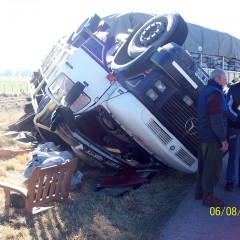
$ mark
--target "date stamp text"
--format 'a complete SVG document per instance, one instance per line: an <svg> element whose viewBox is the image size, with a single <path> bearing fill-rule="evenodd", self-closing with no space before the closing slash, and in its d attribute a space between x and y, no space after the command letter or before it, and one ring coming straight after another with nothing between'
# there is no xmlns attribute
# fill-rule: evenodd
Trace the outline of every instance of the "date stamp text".
<svg viewBox="0 0 240 240"><path fill-rule="evenodd" d="M226 216L231 217L229 216L236 217L240 217L240 207L234 207L236 206L230 207L231 206L226 207L226 206L224 207L210 207L209 210L210 216L218 216L216 217Z"/></svg>

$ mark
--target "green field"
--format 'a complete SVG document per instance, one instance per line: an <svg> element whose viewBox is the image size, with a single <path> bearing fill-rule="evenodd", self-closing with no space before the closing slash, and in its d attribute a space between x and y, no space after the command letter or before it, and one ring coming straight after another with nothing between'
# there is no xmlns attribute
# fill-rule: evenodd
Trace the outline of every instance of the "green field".
<svg viewBox="0 0 240 240"><path fill-rule="evenodd" d="M0 76L0 93L11 93L15 94L16 93L20 93L21 91L25 91L23 92L28 93L29 91L29 82L30 78L28 77L15 77L9 76L11 77L5 76Z"/></svg>

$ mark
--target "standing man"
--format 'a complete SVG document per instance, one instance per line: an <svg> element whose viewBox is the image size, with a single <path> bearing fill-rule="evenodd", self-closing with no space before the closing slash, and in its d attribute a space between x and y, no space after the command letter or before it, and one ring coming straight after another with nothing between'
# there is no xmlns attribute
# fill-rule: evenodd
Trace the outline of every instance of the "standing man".
<svg viewBox="0 0 240 240"><path fill-rule="evenodd" d="M240 82L238 82L231 85L230 86L227 95L227 102L228 124L228 133L229 151L229 155L226 173L226 181L225 190L231 192L233 191L234 183L235 185L236 178L238 178L238 184L240 187ZM237 172L237 168L238 170L238 175Z"/></svg>
<svg viewBox="0 0 240 240"><path fill-rule="evenodd" d="M218 207L224 206L224 201L217 199L214 195L214 187L218 182L222 168L222 160L224 153L226 153L228 149L228 145L226 135L226 129L227 109L225 100L223 90L227 83L226 73L221 69L215 69L211 74L209 78L208 83L201 91L198 98L197 114L198 122L198 132L200 140L198 165L197 180L197 185L195 195L195 199L203 199L203 206Z"/></svg>

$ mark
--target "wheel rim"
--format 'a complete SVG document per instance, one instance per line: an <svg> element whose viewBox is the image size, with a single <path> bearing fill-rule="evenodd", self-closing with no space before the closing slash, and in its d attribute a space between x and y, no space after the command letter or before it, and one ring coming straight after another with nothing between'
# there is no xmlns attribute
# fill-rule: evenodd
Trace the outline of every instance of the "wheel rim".
<svg viewBox="0 0 240 240"><path fill-rule="evenodd" d="M160 38L162 34L166 31L166 24L165 24L162 22L156 22L152 24L151 24L143 30L143 31L140 37L140 44L145 47L153 43L156 39Z"/></svg>

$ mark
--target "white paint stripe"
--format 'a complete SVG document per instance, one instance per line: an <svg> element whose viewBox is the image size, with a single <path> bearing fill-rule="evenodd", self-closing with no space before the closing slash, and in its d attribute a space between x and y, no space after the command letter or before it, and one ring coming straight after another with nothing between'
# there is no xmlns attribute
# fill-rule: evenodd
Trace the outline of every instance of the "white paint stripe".
<svg viewBox="0 0 240 240"><path fill-rule="evenodd" d="M189 76L174 60L172 63L172 64L184 77L185 78L186 78L189 83L196 89L198 87L197 85Z"/></svg>
<svg viewBox="0 0 240 240"><path fill-rule="evenodd" d="M237 118L238 114L234 111L232 107L233 107L233 97L234 96L230 95L230 98L228 102L227 103L228 108L230 113L236 118Z"/></svg>

